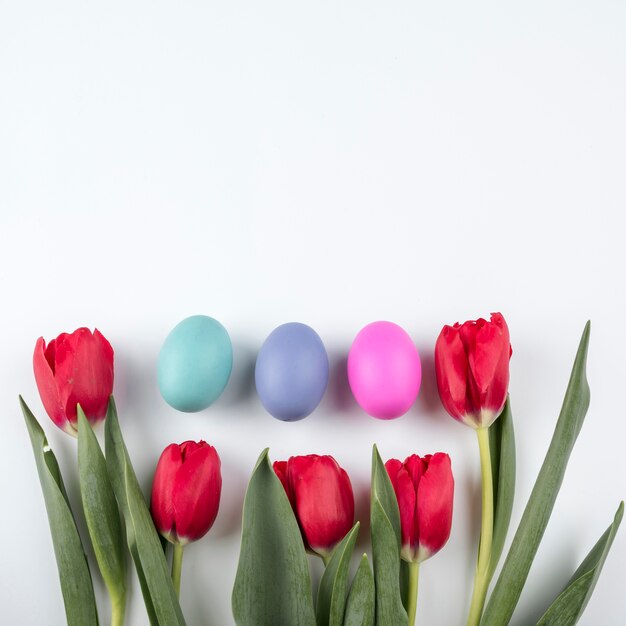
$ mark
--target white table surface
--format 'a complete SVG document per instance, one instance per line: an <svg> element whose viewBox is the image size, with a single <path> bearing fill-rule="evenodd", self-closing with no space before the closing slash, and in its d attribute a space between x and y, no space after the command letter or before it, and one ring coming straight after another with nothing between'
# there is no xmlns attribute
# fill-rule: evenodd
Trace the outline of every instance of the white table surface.
<svg viewBox="0 0 626 626"><path fill-rule="evenodd" d="M1 511L0 622L25 626L64 624L64 613L43 500L16 395L22 393L40 419L60 460L72 501L76 502L75 442L54 427L44 413L33 381L31 358L35 340L86 325L100 328L116 349L116 393L122 426L138 474L147 491L159 452L170 442L203 438L217 447L223 461L223 500L211 534L186 551L181 602L189 624L230 625L230 594L237 564L241 504L247 479L260 449L269 444L273 460L311 452L332 453L353 477L360 517L365 518L371 444L377 441L384 457L449 451L456 478L455 515L449 545L421 569L418 623L448 626L465 623L479 526L479 466L474 434L445 415L437 398L433 365L433 344L442 325L502 310L509 323L513 347L510 388L516 427L519 478L512 522L515 529L550 439L584 322L593 319L589 364L592 403L546 533L512 624L533 624L608 524L626 489L624 222L626 155L626 4L600 0L593 2L296 3L292 2L1 2L0 7L0 306ZM344 360L353 336L365 323L390 319L406 327L422 353L425 377L418 401L406 417L387 423L368 418L355 404L345 386ZM313 325L326 343L332 365L331 385L318 411L302 422L287 425L271 418L260 406L250 375L257 350L273 327L290 320ZM228 329L234 342L235 366L228 389L210 410L181 415L163 403L156 385L155 362L163 338L179 320L196 312L216 316ZM626 528L620 530L582 625L619 626L626 620ZM148 624L136 580L132 577L127 624ZM109 615L102 582L94 577L105 625ZM315 579L322 567L310 562Z"/></svg>

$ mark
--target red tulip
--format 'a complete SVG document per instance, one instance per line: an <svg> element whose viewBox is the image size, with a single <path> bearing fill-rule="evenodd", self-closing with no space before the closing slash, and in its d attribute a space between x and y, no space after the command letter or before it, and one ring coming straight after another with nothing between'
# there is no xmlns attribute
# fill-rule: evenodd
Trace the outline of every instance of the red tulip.
<svg viewBox="0 0 626 626"><path fill-rule="evenodd" d="M37 340L33 357L34 373L37 385L45 410L56 425L73 436L77 435L77 404L80 404L90 422L94 424L105 418L109 399L112 393L114 376L113 365L114 355L112 347L103 335L97 329L92 333L88 328L80 328L70 334L63 333L46 345L42 336Z"/></svg>
<svg viewBox="0 0 626 626"><path fill-rule="evenodd" d="M446 543L450 535L453 507L454 482L449 455L442 453L421 457L412 454L403 463L395 459L388 460L385 465L396 495L400 512L402 547L401 555L404 560L410 562L421 562L438 552Z"/></svg>
<svg viewBox="0 0 626 626"><path fill-rule="evenodd" d="M454 418L474 428L489 427L502 411L507 397L509 378L509 361L512 353L507 325L501 313L493 313L489 322L481 318L452 326L444 326L437 340L435 350L435 364L439 394L446 410Z"/></svg>
<svg viewBox="0 0 626 626"><path fill-rule="evenodd" d="M151 501L151 512L156 527L160 534L173 543L183 545L199 539L207 533L215 521L218 512L221 490L220 460L215 448L203 441L197 442L187 441L181 444L170 444L163 452L158 462L153 481Z"/></svg>
<svg viewBox="0 0 626 626"><path fill-rule="evenodd" d="M354 519L354 498L350 480L345 470L341 468L332 456L309 455L292 457L287 461L274 462L274 470L281 481L291 503L300 527L306 548L326 559L335 547L351 529Z"/></svg>

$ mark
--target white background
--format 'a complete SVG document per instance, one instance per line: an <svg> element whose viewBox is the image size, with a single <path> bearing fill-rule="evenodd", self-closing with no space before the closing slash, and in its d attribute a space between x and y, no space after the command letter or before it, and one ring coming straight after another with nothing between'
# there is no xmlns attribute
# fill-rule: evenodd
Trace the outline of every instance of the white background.
<svg viewBox="0 0 626 626"><path fill-rule="evenodd" d="M101 328L116 350L116 393L123 431L146 493L159 452L170 442L203 438L217 447L223 461L223 497L217 522L207 537L186 551L181 602L189 624L230 625L230 596L238 555L241 505L247 479L260 449L269 444L273 460L300 453L332 453L352 476L361 519L366 519L371 444L377 442L385 458L448 450L457 480L452 537L444 550L421 568L419 624L463 625L469 601L479 522L479 466L474 433L446 416L437 398L432 354L440 326L501 310L509 322L513 347L510 389L517 433L519 478L512 525L515 529L550 439L584 321L593 319L589 364L592 404L549 525L512 624L533 624L605 528L626 491L626 470L624 226L626 155L626 5L622 2L281 2L0 2L0 309L1 517L0 604L3 624L63 625L64 613L42 495L16 395L22 393L42 422L61 463L72 500L76 503L75 442L54 427L44 412L33 381L31 357L35 341L84 325ZM387 424L368 417L355 405L346 386L344 360L354 335L367 322L386 318L405 326L421 351L425 376L418 401L407 416ZM294 425L275 421L261 409L251 378L255 355L272 328L288 320L308 323L320 333L331 357L332 379L323 403L311 417ZM196 312L214 316L230 330L236 362L228 389L212 408L197 414L180 414L161 401L154 368L161 343L174 324ZM618 626L626 620L626 528L621 528L582 624ZM133 626L148 623L134 577L126 622ZM103 623L108 623L108 608L101 581L95 576ZM310 561L316 579L321 563ZM369 549L364 532L359 551Z"/></svg>

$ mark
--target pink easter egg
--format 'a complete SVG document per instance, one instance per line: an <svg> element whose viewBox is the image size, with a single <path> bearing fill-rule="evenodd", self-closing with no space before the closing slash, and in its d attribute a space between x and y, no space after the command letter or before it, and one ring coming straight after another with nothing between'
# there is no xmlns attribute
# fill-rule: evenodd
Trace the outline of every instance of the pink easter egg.
<svg viewBox="0 0 626 626"><path fill-rule="evenodd" d="M403 328L392 322L378 321L365 326L357 335L349 351L347 367L349 384L356 401L369 415L381 419L393 419L405 414L413 404L418 394L421 382L421 364L419 354L410 337Z"/></svg>

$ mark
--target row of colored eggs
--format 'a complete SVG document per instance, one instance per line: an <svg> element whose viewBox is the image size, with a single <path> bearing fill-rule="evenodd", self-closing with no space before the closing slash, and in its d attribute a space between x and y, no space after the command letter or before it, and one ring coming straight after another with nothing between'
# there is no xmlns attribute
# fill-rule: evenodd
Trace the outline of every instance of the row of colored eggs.
<svg viewBox="0 0 626 626"><path fill-rule="evenodd" d="M326 390L329 377L329 360L322 340L312 328L302 323L287 323L278 327L267 337L258 354L255 367L255 382L258 395L265 409L275 418L285 421L296 421L308 416L319 404ZM421 384L421 366L419 354L409 335L398 324L380 320L365 326L357 335L349 351L347 367L349 385L357 402L368 414L381 419L393 419L406 413L415 401ZM216 319L202 315L185 318L168 335L160 351L158 362L158 383L161 394L168 404L180 411L193 412L205 409L217 399L226 387L232 370L233 354L231 341L227 331Z"/></svg>

